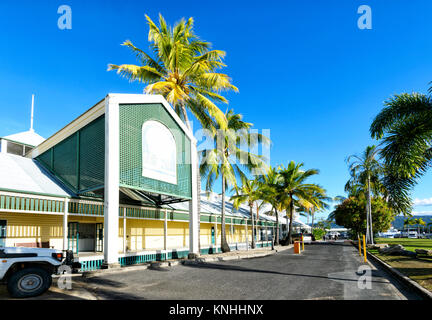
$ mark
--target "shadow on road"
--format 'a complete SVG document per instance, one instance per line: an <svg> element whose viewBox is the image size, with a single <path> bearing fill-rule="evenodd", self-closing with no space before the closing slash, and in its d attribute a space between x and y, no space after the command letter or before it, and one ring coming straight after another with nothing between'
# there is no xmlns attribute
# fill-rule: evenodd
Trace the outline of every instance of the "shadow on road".
<svg viewBox="0 0 432 320"><path fill-rule="evenodd" d="M111 280L100 277L96 277L86 278L84 277L78 280L77 278L75 281L81 282L83 283L109 287L120 288L127 287L127 285L123 283L116 281Z"/></svg>
<svg viewBox="0 0 432 320"><path fill-rule="evenodd" d="M135 295L122 291L118 291L106 289L98 288L94 288L96 289L87 289L90 291L94 294L100 299L100 298L110 300L148 300L140 296Z"/></svg>
<svg viewBox="0 0 432 320"><path fill-rule="evenodd" d="M357 279L341 278L327 276L313 275L293 273L288 273L275 271L254 269L230 265L217 264L207 263L199 263L195 264L189 264L184 266L187 267L202 269L214 269L236 271L242 272L261 273L281 275L301 277L314 278L330 279L331 280L348 281L357 282ZM372 283L387 283L387 281L372 280ZM372 269L372 276L378 276L379 274Z"/></svg>
<svg viewBox="0 0 432 320"><path fill-rule="evenodd" d="M104 299L113 300L145 300L145 298L127 292L129 289L129 284L124 283L107 279L100 277L94 277L88 278L84 277L77 280L85 286L87 290L95 295Z"/></svg>

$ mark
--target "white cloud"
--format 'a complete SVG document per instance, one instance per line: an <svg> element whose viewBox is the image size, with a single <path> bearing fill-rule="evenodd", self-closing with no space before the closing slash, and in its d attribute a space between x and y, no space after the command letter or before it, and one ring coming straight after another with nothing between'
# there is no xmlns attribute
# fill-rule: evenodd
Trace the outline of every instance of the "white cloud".
<svg viewBox="0 0 432 320"><path fill-rule="evenodd" d="M425 215L432 215L432 211L413 211L411 214L415 216L418 215L416 216Z"/></svg>
<svg viewBox="0 0 432 320"><path fill-rule="evenodd" d="M413 202L415 206L432 206L432 198L420 199L415 198Z"/></svg>

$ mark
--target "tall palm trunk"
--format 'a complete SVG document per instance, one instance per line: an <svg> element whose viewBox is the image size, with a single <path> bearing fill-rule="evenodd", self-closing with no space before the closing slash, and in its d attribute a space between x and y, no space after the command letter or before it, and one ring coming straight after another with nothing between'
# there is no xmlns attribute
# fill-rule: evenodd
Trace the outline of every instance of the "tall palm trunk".
<svg viewBox="0 0 432 320"><path fill-rule="evenodd" d="M366 211L366 239L366 243L369 243L369 212L369 194L367 190L366 198L367 196Z"/></svg>
<svg viewBox="0 0 432 320"><path fill-rule="evenodd" d="M311 227L311 231L312 237L316 237L314 235L314 208L312 208L311 211L311 220L312 218Z"/></svg>
<svg viewBox="0 0 432 320"><path fill-rule="evenodd" d="M250 208L250 212L252 223L252 237L251 248L254 249L255 247L255 232L256 234L255 225L255 221L253 211L253 203L251 203L249 204Z"/></svg>
<svg viewBox="0 0 432 320"><path fill-rule="evenodd" d="M371 204L371 199L370 197L369 204L369 220L370 230L370 234L371 244L374 244L374 240L373 225L372 213Z"/></svg>
<svg viewBox="0 0 432 320"><path fill-rule="evenodd" d="M221 174L222 182L222 206L221 225L221 248L222 252L230 252L230 249L226 240L225 218L225 191L226 185L223 173Z"/></svg>
<svg viewBox="0 0 432 320"><path fill-rule="evenodd" d="M279 245L279 220L278 213L276 208L274 208L274 209L276 216L276 233L275 238L273 242L274 242L274 245Z"/></svg>
<svg viewBox="0 0 432 320"><path fill-rule="evenodd" d="M256 226L255 224L256 236L258 240L258 230L259 214L259 208L257 203L256 219Z"/></svg>
<svg viewBox="0 0 432 320"><path fill-rule="evenodd" d="M286 216L285 216L287 224L286 225L286 229L287 233L286 237L283 238L287 241L287 244L289 244L289 229L288 220L290 220L288 211L286 209Z"/></svg>
<svg viewBox="0 0 432 320"><path fill-rule="evenodd" d="M368 173L367 188L367 198L368 216L369 234L369 241L372 245L374 243L373 236L372 218L371 207L370 185L370 176Z"/></svg>
<svg viewBox="0 0 432 320"><path fill-rule="evenodd" d="M289 224L288 239L288 244L291 244L292 242L292 227L293 217L294 205L292 195L290 195L290 200L291 198L290 205L290 215L289 220L290 220Z"/></svg>
<svg viewBox="0 0 432 320"><path fill-rule="evenodd" d="M201 251L200 232L200 227L201 221L200 223L201 211L201 177L199 167L200 167L199 162L198 160L197 162L197 197L198 209L197 207L198 215L198 250L199 254Z"/></svg>
<svg viewBox="0 0 432 320"><path fill-rule="evenodd" d="M312 218L311 229L313 232L314 224L314 209L311 209L311 216Z"/></svg>

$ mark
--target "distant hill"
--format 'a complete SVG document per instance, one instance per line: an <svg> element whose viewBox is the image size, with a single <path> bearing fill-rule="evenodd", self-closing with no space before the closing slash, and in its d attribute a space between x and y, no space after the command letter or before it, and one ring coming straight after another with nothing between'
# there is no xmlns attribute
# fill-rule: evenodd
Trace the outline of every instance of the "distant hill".
<svg viewBox="0 0 432 320"><path fill-rule="evenodd" d="M410 218L402 216L397 216L393 222L392 221L392 225L395 229L402 230L404 225L404 221ZM414 218L421 218L427 224L431 222L432 222L432 215L426 215L422 216L418 215L415 215ZM409 227L413 228L415 228L418 226L414 225Z"/></svg>

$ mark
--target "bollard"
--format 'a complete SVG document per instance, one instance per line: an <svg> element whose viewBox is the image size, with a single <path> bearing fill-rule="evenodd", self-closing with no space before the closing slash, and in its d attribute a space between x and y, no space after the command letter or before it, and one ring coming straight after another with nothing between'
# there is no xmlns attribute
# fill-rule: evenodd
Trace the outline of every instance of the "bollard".
<svg viewBox="0 0 432 320"><path fill-rule="evenodd" d="M302 242L302 249L304 252L304 236L303 235L301 236Z"/></svg>
<svg viewBox="0 0 432 320"><path fill-rule="evenodd" d="M300 246L300 242L299 241L295 241L294 244L294 253L296 254L300 254L301 252Z"/></svg>
<svg viewBox="0 0 432 320"><path fill-rule="evenodd" d="M362 256L361 249L361 239L359 235L358 237L358 242L359 252L359 256Z"/></svg>
<svg viewBox="0 0 432 320"><path fill-rule="evenodd" d="M366 247L365 235L363 235L363 248L364 258L364 262L367 262Z"/></svg>

